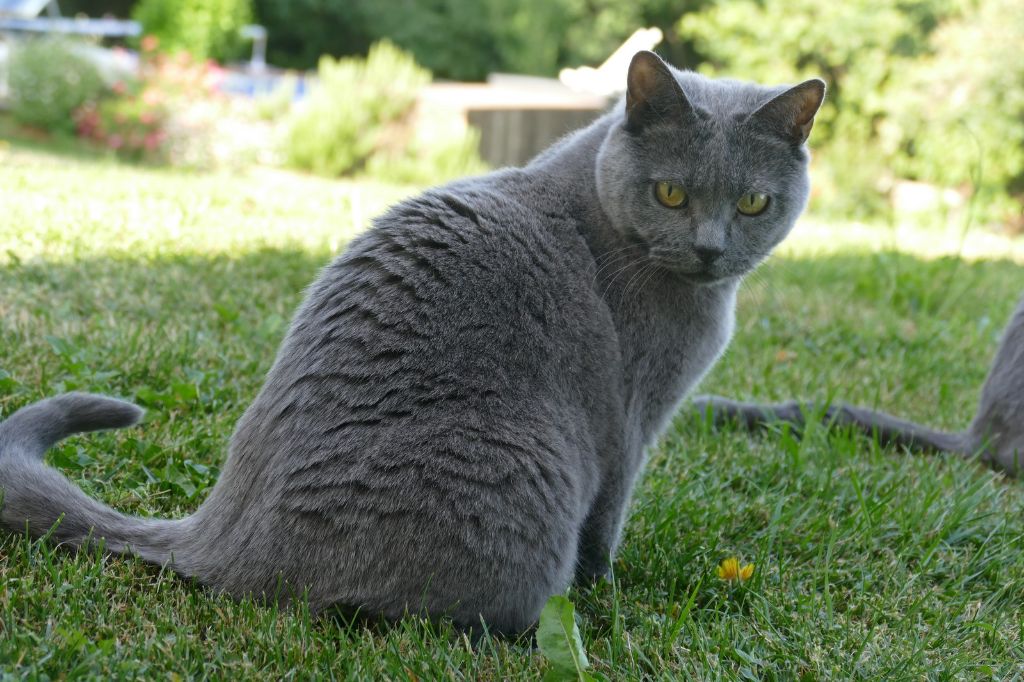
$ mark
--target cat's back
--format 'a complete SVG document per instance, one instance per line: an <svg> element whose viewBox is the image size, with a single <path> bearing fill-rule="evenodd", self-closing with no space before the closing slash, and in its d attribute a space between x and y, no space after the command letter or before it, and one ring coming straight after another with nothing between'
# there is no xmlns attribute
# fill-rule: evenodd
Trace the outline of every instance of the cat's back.
<svg viewBox="0 0 1024 682"><path fill-rule="evenodd" d="M240 424L238 444L261 451L285 441L295 460L366 458L374 448L417 439L435 445L459 431L501 441L503 430L536 433L557 422L565 434L594 432L592 420L607 420L608 404L621 381L615 329L608 311L593 287L594 261L571 216L539 210L517 186L517 171L509 171L433 190L395 206L321 273L298 312L262 393Z"/></svg>
<svg viewBox="0 0 1024 682"><path fill-rule="evenodd" d="M599 472L594 443L620 422L618 361L614 326L593 289L593 262L571 219L538 211L513 191L484 182L434 190L394 207L321 273L300 309L262 391L237 428L223 479L239 483L224 505L257 517L264 537L280 538L304 558L285 570L309 590L311 603L357 603L385 613L399 613L430 579L431 600L441 610L461 600L479 613L465 586L489 586L486 595L505 594L513 611L569 583L574 562L565 556L597 490ZM247 557L224 582L252 588L253 561ZM244 511L245 489L260 489L260 513ZM523 575L532 586L528 600L516 592ZM330 566L329 572L310 574L310 566Z"/></svg>
<svg viewBox="0 0 1024 682"><path fill-rule="evenodd" d="M592 288L593 259L571 216L546 213L531 204L529 195L519 190L514 169L430 191L395 206L322 273L301 314L308 327L321 333L333 317L365 319L376 314L396 321L394 326L378 318L379 344L395 334L414 346L417 338L428 344L439 361L451 354L462 356L473 350L478 361L497 358L506 369L521 356L554 351L556 346L569 342L566 326L600 325L608 321ZM536 356L525 365L537 367Z"/></svg>
<svg viewBox="0 0 1024 682"><path fill-rule="evenodd" d="M1021 472L1024 449L1024 298L1021 298L1003 333L1003 337L981 393L978 411L969 431L974 449L985 447L1000 466L1011 472Z"/></svg>

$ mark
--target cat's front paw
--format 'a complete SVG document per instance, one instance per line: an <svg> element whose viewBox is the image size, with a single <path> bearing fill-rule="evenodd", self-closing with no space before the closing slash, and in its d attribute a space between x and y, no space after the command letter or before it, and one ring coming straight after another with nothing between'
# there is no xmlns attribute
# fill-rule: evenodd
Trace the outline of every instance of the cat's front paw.
<svg viewBox="0 0 1024 682"><path fill-rule="evenodd" d="M609 553L606 551L598 551L584 553L578 560L576 569L575 582L579 585L590 585L608 577L611 571L611 562Z"/></svg>

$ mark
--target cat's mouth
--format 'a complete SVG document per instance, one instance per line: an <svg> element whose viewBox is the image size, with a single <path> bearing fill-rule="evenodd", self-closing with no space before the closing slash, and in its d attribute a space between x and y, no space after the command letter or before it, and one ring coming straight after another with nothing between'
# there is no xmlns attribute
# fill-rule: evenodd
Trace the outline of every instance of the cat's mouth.
<svg viewBox="0 0 1024 682"><path fill-rule="evenodd" d="M724 269L720 266L714 266L699 268L688 267L675 260L664 257L652 251L651 258L659 267L672 273L688 283L700 285L710 285L734 279L743 274Z"/></svg>
<svg viewBox="0 0 1024 682"><path fill-rule="evenodd" d="M678 272L685 279L693 283L702 284L709 284L717 282L726 278L719 275L706 271L698 271L694 272Z"/></svg>
<svg viewBox="0 0 1024 682"><path fill-rule="evenodd" d="M722 273L694 272L689 273L685 272L678 272L679 277L687 283L692 285L708 287L734 281L741 276L733 273Z"/></svg>

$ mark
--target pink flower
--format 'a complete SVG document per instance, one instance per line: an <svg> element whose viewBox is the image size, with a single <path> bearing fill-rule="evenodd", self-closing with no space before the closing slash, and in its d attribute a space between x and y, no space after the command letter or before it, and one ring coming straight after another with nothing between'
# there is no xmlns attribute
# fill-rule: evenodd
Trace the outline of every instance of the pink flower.
<svg viewBox="0 0 1024 682"><path fill-rule="evenodd" d="M156 131L146 135L142 145L149 151L154 151L158 149L163 138L163 136L160 132Z"/></svg>
<svg viewBox="0 0 1024 682"><path fill-rule="evenodd" d="M112 134L107 140L107 145L112 149L117 150L123 145L124 141L122 137L117 134Z"/></svg>
<svg viewBox="0 0 1024 682"><path fill-rule="evenodd" d="M153 52L159 47L159 39L153 35L147 35L142 38L140 45L141 49L144 53Z"/></svg>

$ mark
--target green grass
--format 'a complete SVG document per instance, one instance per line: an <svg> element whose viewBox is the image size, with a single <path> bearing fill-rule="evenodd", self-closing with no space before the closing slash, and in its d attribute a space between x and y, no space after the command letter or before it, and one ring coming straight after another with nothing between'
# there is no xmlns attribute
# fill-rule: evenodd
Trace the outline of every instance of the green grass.
<svg viewBox="0 0 1024 682"><path fill-rule="evenodd" d="M783 431L751 439L735 431L712 432L697 419L680 416L653 455L634 502L613 582L571 592L594 670L610 679L1008 679L1024 677L1024 487L967 462L880 449L867 439L813 429L799 442ZM0 417L36 399L74 388L132 397L150 408L142 428L72 439L53 451L50 459L90 493L132 514L184 515L197 507L218 471L233 424L256 393L305 284L372 215L406 192L403 188L349 184L268 172L240 176L196 175L118 165L105 158L51 153L10 144L0 147ZM959 251L961 236L809 221L798 227L786 248L743 287L735 342L702 389L743 398L840 397L953 429L966 426L1002 326L1024 286L1024 243L972 232L964 243L971 260L936 256ZM23 678L138 678L538 679L545 666L529 644L486 639L475 648L451 630L410 619L388 630L313 618L301 606L282 611L215 595L150 566L93 552L74 554L15 535L0 534L0 671ZM718 581L713 568L730 554L756 563L754 578L740 588Z"/></svg>

